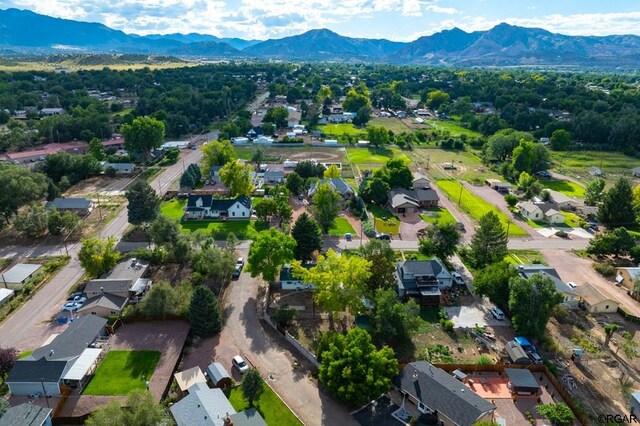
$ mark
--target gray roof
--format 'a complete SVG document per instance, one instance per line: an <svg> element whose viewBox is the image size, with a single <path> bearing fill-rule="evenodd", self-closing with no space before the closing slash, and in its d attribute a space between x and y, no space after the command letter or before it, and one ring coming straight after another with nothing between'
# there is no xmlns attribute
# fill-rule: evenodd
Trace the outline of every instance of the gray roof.
<svg viewBox="0 0 640 426"><path fill-rule="evenodd" d="M423 296L440 294L439 289L440 284L438 277L445 279L451 279L451 275L446 268L438 258L434 258L429 260L408 260L398 264L396 274L399 288L403 288L409 292L419 291ZM419 285L418 279L422 280Z"/></svg>
<svg viewBox="0 0 640 426"><path fill-rule="evenodd" d="M419 207L419 203L417 199L407 194L408 190L393 189L395 190L390 191L389 196L389 203L392 208L397 208L404 205L408 204L414 207Z"/></svg>
<svg viewBox="0 0 640 426"><path fill-rule="evenodd" d="M354 192L352 188L341 178L331 178L327 179L322 179L317 182L317 184L311 184L314 189L317 185L322 184L329 184L331 187L342 195Z"/></svg>
<svg viewBox="0 0 640 426"><path fill-rule="evenodd" d="M75 210L90 209L92 201L85 198L55 198L54 200L47 203L46 206L47 209L54 207L59 210Z"/></svg>
<svg viewBox="0 0 640 426"><path fill-rule="evenodd" d="M32 360L28 358L24 358L17 361L11 370L6 380L8 383L23 382L39 382L41 381L49 383L59 381L67 365L68 361L64 360L55 360L49 361L44 358L36 360Z"/></svg>
<svg viewBox="0 0 640 426"><path fill-rule="evenodd" d="M538 274L551 278L555 285L556 289L559 293L563 293L567 294L576 295L575 290L563 281L558 274L556 270L552 268L545 265L537 264L531 265L522 265L518 267L521 276L528 279L532 277L533 275Z"/></svg>
<svg viewBox="0 0 640 426"><path fill-rule="evenodd" d="M538 209L540 209L540 206L530 201L524 201L526 202L521 202L517 204L518 208L520 208L526 211L526 212L531 213Z"/></svg>
<svg viewBox="0 0 640 426"><path fill-rule="evenodd" d="M221 390L217 388L211 389L206 384L198 383L188 389L188 395L173 405L170 410L178 426L224 426L224 418L227 414L231 415L237 413L229 401Z"/></svg>
<svg viewBox="0 0 640 426"><path fill-rule="evenodd" d="M222 364L218 362L213 362L215 363L210 364L207 369L207 373L213 384L216 385L222 380L226 378L230 380L230 376Z"/></svg>
<svg viewBox="0 0 640 426"><path fill-rule="evenodd" d="M237 201L249 209L251 208L251 198L246 196L241 196L231 199L214 199L212 195L201 195L193 194L189 196L187 204L187 210L201 209L196 205L198 199L202 199L202 208L208 207L212 210L219 211L229 210Z"/></svg>
<svg viewBox="0 0 640 426"><path fill-rule="evenodd" d="M134 258L120 261L112 270L101 277L103 279L125 279L136 280L144 275L149 266L149 262L139 259Z"/></svg>
<svg viewBox="0 0 640 426"><path fill-rule="evenodd" d="M229 416L233 423L233 426L267 426L267 424L263 418L258 411L254 408L250 408L246 410Z"/></svg>
<svg viewBox="0 0 640 426"><path fill-rule="evenodd" d="M518 388L534 388L536 389L540 387L538 383L531 372L527 369L523 369L505 368L505 372L507 376L513 387Z"/></svg>
<svg viewBox="0 0 640 426"><path fill-rule="evenodd" d="M39 264L26 264L18 263L8 270L2 273L2 280L7 283L20 283L29 277L37 271L43 266Z"/></svg>
<svg viewBox="0 0 640 426"><path fill-rule="evenodd" d="M19 405L11 407L0 417L0 426L41 426L50 415L53 409L32 404L24 403Z"/></svg>
<svg viewBox="0 0 640 426"><path fill-rule="evenodd" d="M151 279L145 278L138 278L132 285L130 289L131 292L137 294L141 294L145 292L148 287L151 283Z"/></svg>
<svg viewBox="0 0 640 426"><path fill-rule="evenodd" d="M265 181L278 180L282 180L284 177L284 171L280 170L268 170L264 172L264 179Z"/></svg>
<svg viewBox="0 0 640 426"><path fill-rule="evenodd" d="M136 166L135 165L134 163L105 163L104 166L105 170L107 168L112 168L116 170L127 170L132 169Z"/></svg>
<svg viewBox="0 0 640 426"><path fill-rule="evenodd" d="M432 188L407 189L396 187L391 190L389 194L389 201L392 207L395 208L405 203L409 203L417 205L423 201L439 201L439 196Z"/></svg>
<svg viewBox="0 0 640 426"><path fill-rule="evenodd" d="M438 258L434 258L429 260L409 260L402 262L399 266L403 273L404 274L408 273L415 276L426 275L437 275L443 272L448 274L448 271L442 262Z"/></svg>
<svg viewBox="0 0 640 426"><path fill-rule="evenodd" d="M95 279L88 282L85 287L85 293L92 292L101 293L99 292L107 293L124 292L128 292L134 282L130 279Z"/></svg>
<svg viewBox="0 0 640 426"><path fill-rule="evenodd" d="M553 190L546 188L544 190L549 192L550 195L553 202L558 203L563 203L567 202L571 203L575 203L578 204L576 200L558 191Z"/></svg>
<svg viewBox="0 0 640 426"><path fill-rule="evenodd" d="M483 414L495 410L495 406L479 396L464 384L446 372L424 361L418 361L407 364L398 377L394 378L394 385L413 396L432 410L440 412L460 426L473 425ZM415 373L417 377L413 378Z"/></svg>
<svg viewBox="0 0 640 426"><path fill-rule="evenodd" d="M88 299L85 303L78 311L81 312L91 312L92 309L96 307L100 307L108 309L115 311L122 310L126 303L128 298L123 297L116 295L107 293L93 297Z"/></svg>
<svg viewBox="0 0 640 426"><path fill-rule="evenodd" d="M528 356L524 350L521 345L514 341L510 341L505 345L505 349L512 363L517 364L523 364L527 365L531 362Z"/></svg>
<svg viewBox="0 0 640 426"><path fill-rule="evenodd" d="M80 355L89 345L95 341L105 327L107 320L95 315L88 315L83 317L76 319L70 324L64 332L59 335L50 343L35 350L27 357L23 360L31 361L45 358L48 360L70 360Z"/></svg>

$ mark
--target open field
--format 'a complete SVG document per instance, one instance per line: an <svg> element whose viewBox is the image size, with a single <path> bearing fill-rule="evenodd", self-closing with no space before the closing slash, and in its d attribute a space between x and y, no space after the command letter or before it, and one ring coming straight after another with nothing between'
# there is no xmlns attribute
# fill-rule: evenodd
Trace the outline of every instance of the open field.
<svg viewBox="0 0 640 426"><path fill-rule="evenodd" d="M483 165L481 159L471 151L464 151L446 150L434 147L420 147L414 149L409 155L415 164L424 170L428 172L431 177L435 179L440 179L453 177L467 181L478 180L482 181L488 178L504 180L504 178ZM456 170L444 170L441 165L445 163L454 163L456 166Z"/></svg>
<svg viewBox="0 0 640 426"><path fill-rule="evenodd" d="M583 186L579 185L574 182L563 180L541 180L540 183L544 189L549 189L554 190L562 193L570 197L584 198L584 193L585 189Z"/></svg>
<svg viewBox="0 0 640 426"><path fill-rule="evenodd" d="M509 250L509 254L505 257L505 261L514 265L535 264L546 264L546 262L543 255L537 251L533 250Z"/></svg>
<svg viewBox="0 0 640 426"><path fill-rule="evenodd" d="M554 164L554 170L560 173L570 174L586 181L593 179L589 172L589 167L597 167L601 169L604 180L613 180L620 176L631 177L631 169L640 166L640 159L614 152L586 151L562 152L552 152L551 160Z"/></svg>
<svg viewBox="0 0 640 426"><path fill-rule="evenodd" d="M341 123L337 124L331 124L321 125L316 128L321 131L326 135L336 136L347 135L356 135L360 134L364 135L366 133L361 129L356 128L353 124L349 123Z"/></svg>
<svg viewBox="0 0 640 426"><path fill-rule="evenodd" d="M287 159L298 161L314 159L320 162L340 162L344 163L346 160L346 153L344 148L308 146L292 147L265 146L261 148L266 156L265 163L280 163ZM235 146L235 150L239 158L250 161L254 151L256 148L253 146Z"/></svg>
<svg viewBox="0 0 640 426"><path fill-rule="evenodd" d="M159 69L190 67L200 65L196 62L156 62L154 61L150 62L124 63L97 63L85 64L74 61L69 60L60 62L23 61L9 62L6 61L0 64L0 71L12 72L31 71L40 71L53 72L57 69L62 68L66 68L72 71L89 70L100 70L107 68L114 70L137 70L147 68L154 70Z"/></svg>
<svg viewBox="0 0 640 426"><path fill-rule="evenodd" d="M151 378L161 355L159 351L120 351L112 350L105 357L97 369L93 378L85 389L83 394L88 395L125 395L135 390L146 390L146 382Z"/></svg>
<svg viewBox="0 0 640 426"><path fill-rule="evenodd" d="M263 391L258 400L254 402L254 406L263 417L267 425L289 425L294 426L298 425L302 426L302 424L294 414L289 409L272 389L265 383L263 389ZM244 399L241 386L238 386L226 391L231 404L236 411L240 412L250 408L249 402Z"/></svg>
<svg viewBox="0 0 640 426"><path fill-rule="evenodd" d="M420 214L421 217L425 222L433 224L438 223L444 224L445 223L456 223L457 221L453 216L446 208L440 207L436 207L427 209L428 213L424 214Z"/></svg>
<svg viewBox="0 0 640 426"><path fill-rule="evenodd" d="M329 227L329 235L336 236L343 236L347 233L351 233L354 237L356 235L356 231L355 231L350 223L347 219L340 217L335 219L333 226Z"/></svg>
<svg viewBox="0 0 640 426"><path fill-rule="evenodd" d="M378 126L382 126L389 130L390 130L397 134L403 132L409 132L413 131L398 118L376 117L368 121L368 125Z"/></svg>
<svg viewBox="0 0 640 426"><path fill-rule="evenodd" d="M347 148L347 154L349 159L352 164L385 164L390 158L401 158L408 163L410 161L406 154L397 148Z"/></svg>
<svg viewBox="0 0 640 426"><path fill-rule="evenodd" d="M470 137L477 137L481 136L481 134L466 128L454 121L425 120L425 124L437 129L447 131L453 136L466 135Z"/></svg>
<svg viewBox="0 0 640 426"><path fill-rule="evenodd" d="M512 221L509 227L507 224L509 220L506 215L499 210L499 209L473 194L468 190L461 186L461 183L453 180L439 180L435 182L447 195L452 201L457 202L460 196L460 202L461 208L470 214L474 219L478 220L491 210L497 214L506 230L508 226L509 230L509 236L514 237L527 236L527 232ZM461 187L463 188L461 193Z"/></svg>

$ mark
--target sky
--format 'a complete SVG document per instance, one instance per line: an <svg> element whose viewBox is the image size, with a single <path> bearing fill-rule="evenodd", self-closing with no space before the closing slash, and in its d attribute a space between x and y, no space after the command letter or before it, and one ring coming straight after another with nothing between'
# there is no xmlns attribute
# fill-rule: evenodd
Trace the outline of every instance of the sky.
<svg viewBox="0 0 640 426"><path fill-rule="evenodd" d="M522 26L543 28L555 32L572 35L640 34L640 1L636 0L365 0L46 0L0 0L0 9L13 8L26 9L46 15L89 22L98 22L118 30L139 35L195 32L223 37L237 37L247 39L279 38L299 34L311 29L327 28L345 36L369 38L383 38L399 41L408 41L446 29L457 27L467 31L486 30L501 22Z"/></svg>

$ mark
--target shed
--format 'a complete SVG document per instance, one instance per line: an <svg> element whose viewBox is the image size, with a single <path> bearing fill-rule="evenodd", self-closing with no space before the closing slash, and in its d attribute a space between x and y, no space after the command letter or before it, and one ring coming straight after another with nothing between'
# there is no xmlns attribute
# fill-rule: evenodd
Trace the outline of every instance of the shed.
<svg viewBox="0 0 640 426"><path fill-rule="evenodd" d="M13 290L6 288L0 288L0 306L7 302L12 298L14 294L14 290Z"/></svg>
<svg viewBox="0 0 640 426"><path fill-rule="evenodd" d="M531 372L527 369L521 369L505 368L505 373L509 381L510 387L513 393L520 395L534 395L538 393L540 385L538 383Z"/></svg>
<svg viewBox="0 0 640 426"><path fill-rule="evenodd" d="M199 383L203 383L206 384L206 378L199 366L194 367L174 374L174 377L181 391L181 392L185 392L192 386Z"/></svg>
<svg viewBox="0 0 640 426"><path fill-rule="evenodd" d="M222 364L218 362L214 362L208 366L207 370L207 374L211 382L214 387L219 387L224 388L232 385L232 380L230 376Z"/></svg>
<svg viewBox="0 0 640 426"><path fill-rule="evenodd" d="M19 288L43 266L39 264L26 264L20 263L15 265L11 268L1 274L2 284L9 288L15 289Z"/></svg>
<svg viewBox="0 0 640 426"><path fill-rule="evenodd" d="M517 342L513 341L508 341L505 348L509 358L510 363L520 365L530 365L531 361L527 354L522 347Z"/></svg>

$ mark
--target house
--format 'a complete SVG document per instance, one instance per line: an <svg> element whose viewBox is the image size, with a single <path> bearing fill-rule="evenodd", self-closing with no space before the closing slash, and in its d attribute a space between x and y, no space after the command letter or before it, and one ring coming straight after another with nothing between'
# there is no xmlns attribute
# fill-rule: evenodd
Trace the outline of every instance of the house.
<svg viewBox="0 0 640 426"><path fill-rule="evenodd" d="M358 140L356 144L357 147L364 148L369 148L370 144L370 141L364 140Z"/></svg>
<svg viewBox="0 0 640 426"><path fill-rule="evenodd" d="M531 364L531 361L525 350L523 349L521 345L514 341L508 341L505 347L509 362L512 364L521 365L527 365Z"/></svg>
<svg viewBox="0 0 640 426"><path fill-rule="evenodd" d="M112 316L120 316L129 299L128 297L124 297L107 293L89 298L77 311L79 315L88 315L86 314L96 315L105 318Z"/></svg>
<svg viewBox="0 0 640 426"><path fill-rule="evenodd" d="M520 276L526 279L530 279L533 275L538 274L550 278L554 283L557 292L563 296L563 303L570 307L577 307L578 299L578 295L575 290L561 279L556 270L545 265L537 264L533 264L531 265L522 265L518 266L518 269Z"/></svg>
<svg viewBox="0 0 640 426"><path fill-rule="evenodd" d="M125 143L124 138L120 137L113 137L110 139L103 140L101 143L104 148L110 148L112 147L116 149L124 149Z"/></svg>
<svg viewBox="0 0 640 426"><path fill-rule="evenodd" d="M560 210L575 210L580 203L576 200L560 192L553 190L547 189L543 189L549 192L551 202L555 203Z"/></svg>
<svg viewBox="0 0 640 426"><path fill-rule="evenodd" d="M450 374L425 361L417 361L407 364L393 383L395 388L405 396L404 400L408 403L414 404L419 412L424 414L417 421L425 424L438 424L464 426L470 426L482 421L491 422L496 407L478 395L471 389Z"/></svg>
<svg viewBox="0 0 640 426"><path fill-rule="evenodd" d="M504 194L509 194L513 185L507 182L495 182L491 187L498 192Z"/></svg>
<svg viewBox="0 0 640 426"><path fill-rule="evenodd" d="M336 114L330 114L328 117L328 122L333 123L351 123L354 118L355 118L356 114L351 112L344 112L346 113Z"/></svg>
<svg viewBox="0 0 640 426"><path fill-rule="evenodd" d="M40 112L42 114L40 115L49 116L60 115L65 113L65 110L62 108L42 108Z"/></svg>
<svg viewBox="0 0 640 426"><path fill-rule="evenodd" d="M253 140L253 143L256 144L271 144L274 142L272 138L267 137L263 135L264 136L260 136Z"/></svg>
<svg viewBox="0 0 640 426"><path fill-rule="evenodd" d="M106 162L102 164L104 171L110 169L114 169L116 174L121 175L134 173L133 172L135 168L135 163L110 163Z"/></svg>
<svg viewBox="0 0 640 426"><path fill-rule="evenodd" d="M18 360L10 372L6 380L12 395L20 396L39 395L43 394L53 396L61 395L63 386L81 389L88 379L88 375L92 373L102 352L100 341L108 337L105 327L108 320L93 315L89 315L74 320L62 333L58 335L49 343L35 350L28 356Z"/></svg>
<svg viewBox="0 0 640 426"><path fill-rule="evenodd" d="M551 225L564 223L564 216L556 209L556 205L551 203L536 203L529 201L525 201L523 202L519 202L516 206L520 214L527 219L537 222L545 222Z"/></svg>
<svg viewBox="0 0 640 426"><path fill-rule="evenodd" d="M306 283L300 278L293 275L291 269L291 265L283 265L280 271L279 279L283 290L292 290L313 289L315 288L312 284ZM310 268L312 265L303 265L303 267Z"/></svg>
<svg viewBox="0 0 640 426"><path fill-rule="evenodd" d="M388 199L388 206L396 213L418 213L423 208L437 207L440 196L430 187L425 188L411 189L409 190L402 188L395 187L389 192Z"/></svg>
<svg viewBox="0 0 640 426"><path fill-rule="evenodd" d="M640 167L636 167L632 169L631 168L631 173L633 177L640 177Z"/></svg>
<svg viewBox="0 0 640 426"><path fill-rule="evenodd" d="M0 418L0 426L52 426L52 420L51 418L52 408L44 407L30 403L24 403L16 406L9 407L5 413Z"/></svg>
<svg viewBox="0 0 640 426"><path fill-rule="evenodd" d="M8 302L14 296L15 292L14 290L6 288L0 288L0 306L1 306Z"/></svg>
<svg viewBox="0 0 640 426"><path fill-rule="evenodd" d="M297 111L291 111L290 109L287 119L287 127L289 128L293 128L296 126L300 125L301 117L301 112Z"/></svg>
<svg viewBox="0 0 640 426"><path fill-rule="evenodd" d="M629 409L631 415L640 416L640 392L633 392L630 396L630 405ZM1 420L0 423L1 425Z"/></svg>
<svg viewBox="0 0 640 426"><path fill-rule="evenodd" d="M596 177L600 177L602 176L602 172L600 168L593 166L594 167L590 167L589 172L590 175Z"/></svg>
<svg viewBox="0 0 640 426"><path fill-rule="evenodd" d="M513 394L522 395L537 395L540 389L540 385L531 372L527 369L505 368L504 372L509 381L509 386Z"/></svg>
<svg viewBox="0 0 640 426"><path fill-rule="evenodd" d="M170 141L163 143L159 148L165 150L171 148L185 149L190 147L191 145L191 141Z"/></svg>
<svg viewBox="0 0 640 426"><path fill-rule="evenodd" d="M217 199L210 195L204 195L190 194L186 208L186 217L189 219L203 220L201 219L244 219L249 220L251 216L252 202L251 198L246 196L241 196L231 199Z"/></svg>
<svg viewBox="0 0 640 426"><path fill-rule="evenodd" d="M45 207L48 209L55 207L59 212L63 213L69 211L76 214L80 216L86 216L92 211L93 205L91 200L84 198L64 198L58 197L51 201L46 203Z"/></svg>
<svg viewBox="0 0 640 426"><path fill-rule="evenodd" d="M6 160L15 163L26 163L44 160L46 156L62 152L66 152L70 154L84 154L89 145L83 142L72 142L70 143L53 143L44 145L36 149L26 151L9 153L6 154Z"/></svg>
<svg viewBox="0 0 640 426"><path fill-rule="evenodd" d="M28 281L43 265L37 264L26 264L20 263L15 265L8 270L3 272L0 277L5 288L18 289Z"/></svg>
<svg viewBox="0 0 640 426"><path fill-rule="evenodd" d="M250 140L249 137L236 137L231 139L231 143L235 145L244 145L249 144ZM251 138L254 138L258 136L254 134ZM248 136L251 133L247 133Z"/></svg>
<svg viewBox="0 0 640 426"><path fill-rule="evenodd" d="M189 369L175 373L174 378L180 390L183 394L187 392L193 385L201 383L206 385L206 377L198 365Z"/></svg>
<svg viewBox="0 0 640 426"><path fill-rule="evenodd" d="M422 189L431 188L431 181L429 177L423 174L419 173L413 173L413 177L412 186L413 189Z"/></svg>
<svg viewBox="0 0 640 426"><path fill-rule="evenodd" d="M338 141L334 139L325 139L324 144L325 145L332 146L336 146L338 145Z"/></svg>
<svg viewBox="0 0 640 426"><path fill-rule="evenodd" d="M274 184L283 183L285 178L283 170L267 170L264 174L264 183L269 184Z"/></svg>
<svg viewBox="0 0 640 426"><path fill-rule="evenodd" d="M233 382L231 377L222 364L218 362L214 362L208 366L206 373L213 386L221 388L228 387L232 386Z"/></svg>
<svg viewBox="0 0 640 426"><path fill-rule="evenodd" d="M339 178L330 178L328 179L321 179L316 183L312 183L308 191L308 196L311 197L316 193L317 186L321 184L327 184L333 189L341 195L343 199L347 199L355 197L355 192L343 179Z"/></svg>
<svg viewBox="0 0 640 426"><path fill-rule="evenodd" d="M603 293L595 286L590 283L583 283L576 288L580 298L579 306L586 310L591 314L610 313L616 313L620 304Z"/></svg>
<svg viewBox="0 0 640 426"><path fill-rule="evenodd" d="M423 305L439 305L440 301L441 290L452 287L453 279L451 275L443 263L437 257L430 260L407 260L398 264L396 270L397 289L399 297L404 298L415 298Z"/></svg>
<svg viewBox="0 0 640 426"><path fill-rule="evenodd" d="M638 276L640 276L640 267L629 267L627 268L618 268L616 276L616 283L622 285L630 290L634 290L634 282Z"/></svg>

